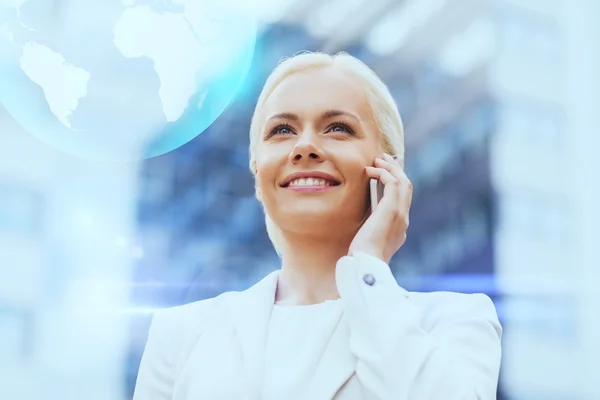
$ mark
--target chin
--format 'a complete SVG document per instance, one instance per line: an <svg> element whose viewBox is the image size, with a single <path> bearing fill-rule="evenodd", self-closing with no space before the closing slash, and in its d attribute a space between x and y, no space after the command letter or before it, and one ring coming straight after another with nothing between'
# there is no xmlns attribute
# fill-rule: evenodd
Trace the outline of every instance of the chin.
<svg viewBox="0 0 600 400"><path fill-rule="evenodd" d="M302 207L298 205L292 209L288 209L281 213L282 217L287 220L292 220L296 223L301 224L306 221L307 222L314 223L317 221L333 222L336 218L335 214L337 210L331 207L314 207L308 206Z"/></svg>
<svg viewBox="0 0 600 400"><path fill-rule="evenodd" d="M283 223L277 224L294 232L316 232L328 232L333 229L337 234L347 229L352 230L354 225L351 221L355 220L354 216L347 213L339 206L333 207L328 207L305 204L306 205L295 204L294 207L290 207L280 211L277 219Z"/></svg>

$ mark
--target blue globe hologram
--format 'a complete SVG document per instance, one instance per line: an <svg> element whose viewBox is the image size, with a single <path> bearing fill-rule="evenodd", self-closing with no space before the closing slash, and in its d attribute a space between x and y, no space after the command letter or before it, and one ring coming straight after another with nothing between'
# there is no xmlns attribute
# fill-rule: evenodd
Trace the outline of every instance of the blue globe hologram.
<svg viewBox="0 0 600 400"><path fill-rule="evenodd" d="M244 7L244 0L211 1L205 0L27 0L1 0L0 5L0 103L26 130L50 146L74 156L97 161L134 161L164 154L181 146L198 136L219 117L241 88L250 70L258 28L254 14Z"/></svg>

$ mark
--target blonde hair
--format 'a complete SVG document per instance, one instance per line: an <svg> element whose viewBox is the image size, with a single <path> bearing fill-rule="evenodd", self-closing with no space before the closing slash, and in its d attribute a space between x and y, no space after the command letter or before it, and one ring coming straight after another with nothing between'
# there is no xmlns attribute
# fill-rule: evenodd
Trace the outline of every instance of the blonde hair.
<svg viewBox="0 0 600 400"><path fill-rule="evenodd" d="M261 125L262 109L267 99L279 84L286 78L293 74L309 70L336 67L350 73L363 84L366 91L370 116L377 126L383 140L383 148L386 153L396 157L403 166L404 154L404 139L403 124L396 104L388 88L371 68L358 59L344 52L333 55L319 52L302 52L291 57L282 59L267 79L258 99L256 107L251 121L250 134L250 159L249 164L252 175L256 174L256 160L255 155L262 129ZM267 233L277 253L281 258L281 233L279 228L269 216L263 205Z"/></svg>

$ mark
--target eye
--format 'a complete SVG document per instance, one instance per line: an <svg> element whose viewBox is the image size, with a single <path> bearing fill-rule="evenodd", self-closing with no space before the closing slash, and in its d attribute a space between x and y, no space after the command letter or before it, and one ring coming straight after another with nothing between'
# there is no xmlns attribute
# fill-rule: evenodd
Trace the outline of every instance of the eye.
<svg viewBox="0 0 600 400"><path fill-rule="evenodd" d="M270 131L269 136L274 136L272 135L278 134L285 135L293 133L292 128L289 124L280 124L276 126Z"/></svg>
<svg viewBox="0 0 600 400"><path fill-rule="evenodd" d="M329 127L328 131L335 132L345 132L349 134L353 135L354 133L350 127L346 124L341 122L337 122L333 124Z"/></svg>

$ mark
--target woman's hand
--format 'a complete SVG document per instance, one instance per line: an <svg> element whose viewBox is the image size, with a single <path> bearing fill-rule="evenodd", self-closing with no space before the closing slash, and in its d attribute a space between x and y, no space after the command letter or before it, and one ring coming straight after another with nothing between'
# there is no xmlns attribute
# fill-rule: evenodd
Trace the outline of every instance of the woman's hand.
<svg viewBox="0 0 600 400"><path fill-rule="evenodd" d="M413 186L398 162L389 155L384 153L383 158L375 158L375 167L366 166L366 172L369 177L379 179L384 185L384 194L375 212L371 214L356 234L350 246L349 251L350 256L357 252L361 252L375 256L388 263L391 258L406 241L406 234L409 224L409 211L412 199Z"/></svg>

